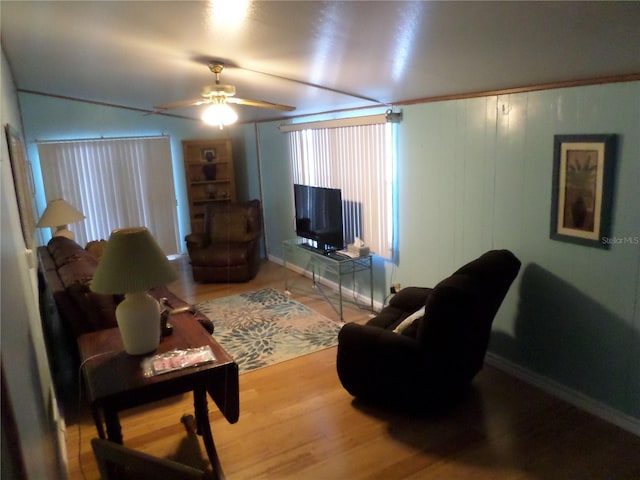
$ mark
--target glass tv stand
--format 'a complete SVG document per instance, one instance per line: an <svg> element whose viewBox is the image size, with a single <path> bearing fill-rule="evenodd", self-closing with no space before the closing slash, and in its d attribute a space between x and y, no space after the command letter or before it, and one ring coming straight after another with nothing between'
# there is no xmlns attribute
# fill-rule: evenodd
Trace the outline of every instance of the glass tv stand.
<svg viewBox="0 0 640 480"><path fill-rule="evenodd" d="M311 272L314 289L318 290L339 316L340 320L343 321L343 277L350 274L355 285L356 273L361 272L368 272L370 290L369 295L370 309L373 313L373 279L372 258L371 254L359 257L352 257L338 252L326 253L309 246L300 238L283 241L283 260L285 269L285 293L291 294L290 272L286 264L294 264L293 259L300 259L306 263L305 271ZM338 283L337 302L328 295L323 285L318 281L322 278L333 282L334 276Z"/></svg>

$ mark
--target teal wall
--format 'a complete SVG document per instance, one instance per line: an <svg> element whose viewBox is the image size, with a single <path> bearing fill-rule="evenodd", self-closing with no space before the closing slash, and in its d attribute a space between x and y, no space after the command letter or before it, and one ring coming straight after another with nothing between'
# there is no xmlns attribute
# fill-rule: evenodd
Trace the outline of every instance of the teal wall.
<svg viewBox="0 0 640 480"><path fill-rule="evenodd" d="M399 126L398 207L398 264L375 260L375 299L382 303L391 281L407 285L431 286L464 263L491 248L509 248L522 260L522 269L494 323L491 351L502 357L632 417L640 417L640 244L620 244L604 250L549 240L553 146L554 134L589 133L618 133L619 147L614 196L612 237L640 239L640 217L638 213L640 174L640 81L410 105L403 107L404 119ZM221 133L191 121L147 116L129 111L23 94L20 98L30 159L34 160L34 140L162 133L171 135L177 186L185 184L179 142L182 138L214 138ZM265 248L270 257L281 258L281 241L294 235L291 179L286 135L278 131L278 121L230 128L221 134L232 136L238 164L236 172L240 200L262 195L265 224Z"/></svg>
<svg viewBox="0 0 640 480"><path fill-rule="evenodd" d="M638 186L640 179L640 82L554 90L418 105L404 108L399 173L400 211L400 261L397 280L404 284L432 285L458 266L491 248L509 248L522 260L522 270L494 324L491 349L494 353L640 419L640 306L638 302L640 255L640 224ZM620 141L616 176L612 237L633 238L636 244L613 245L609 251L549 240L554 134L617 133Z"/></svg>
<svg viewBox="0 0 640 480"><path fill-rule="evenodd" d="M201 122L160 115L146 115L140 112L117 108L26 93L19 93L19 100L23 115L25 130L25 141L29 158L33 165L36 188L37 211L43 213L46 203L42 184L40 164L36 141L136 136L169 135L171 144L176 192L180 239L190 232L181 140L204 139L232 138L234 155L238 159L236 163L236 187L238 200L260 198L256 143L253 125L239 125L221 130L216 127L207 126ZM42 232L41 242L46 242L49 237L49 231ZM183 241L182 247L184 252L186 247Z"/></svg>
<svg viewBox="0 0 640 480"><path fill-rule="evenodd" d="M266 249L269 255L281 258L282 254L281 241L294 237L293 185L290 166L287 136L278 130L278 123L271 123L258 124L259 138L260 164Z"/></svg>
<svg viewBox="0 0 640 480"><path fill-rule="evenodd" d="M6 137L3 130L0 151L0 250L1 254L0 291L0 350L2 354L2 415L0 443L0 477L7 479L28 478L67 479L63 464L62 452L59 448L59 430L64 426L54 418L54 412L58 414L56 400L51 394L53 385L44 342L38 305L37 271L34 267L34 252L27 249L22 232ZM3 51L0 47L0 116L3 127L8 124L23 140L23 124L13 74ZM15 423L15 431L11 426L10 417Z"/></svg>
<svg viewBox="0 0 640 480"><path fill-rule="evenodd" d="M640 182L640 82L632 82L419 104L403 107L404 119L399 128L398 192L399 260L397 265L376 260L375 287L377 301L382 301L392 280L405 285L432 286L461 265L492 248L509 248L522 260L522 269L495 321L491 347L493 353L640 420L640 223L638 186ZM615 133L619 135L612 236L635 239L636 243L616 245L604 250L550 240L549 235L554 134ZM260 125L260 155L269 253L280 258L280 240L293 237L292 206L286 136L278 131L276 123Z"/></svg>

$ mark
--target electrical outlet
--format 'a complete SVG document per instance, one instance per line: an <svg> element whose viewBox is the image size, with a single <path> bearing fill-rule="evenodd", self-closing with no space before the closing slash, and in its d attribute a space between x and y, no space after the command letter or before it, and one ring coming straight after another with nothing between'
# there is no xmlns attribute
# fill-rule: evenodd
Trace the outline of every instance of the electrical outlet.
<svg viewBox="0 0 640 480"><path fill-rule="evenodd" d="M401 289L401 284L399 283L393 283L390 288L390 292L393 294L398 293Z"/></svg>

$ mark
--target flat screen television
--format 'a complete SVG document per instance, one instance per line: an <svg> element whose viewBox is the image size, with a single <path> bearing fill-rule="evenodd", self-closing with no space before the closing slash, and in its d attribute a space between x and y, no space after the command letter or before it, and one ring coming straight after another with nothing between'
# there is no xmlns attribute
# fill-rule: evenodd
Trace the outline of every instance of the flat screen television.
<svg viewBox="0 0 640 480"><path fill-rule="evenodd" d="M342 197L340 189L309 186L300 184L294 184L295 218L296 232L298 236L309 240L308 245L326 253L344 249L343 226Z"/></svg>

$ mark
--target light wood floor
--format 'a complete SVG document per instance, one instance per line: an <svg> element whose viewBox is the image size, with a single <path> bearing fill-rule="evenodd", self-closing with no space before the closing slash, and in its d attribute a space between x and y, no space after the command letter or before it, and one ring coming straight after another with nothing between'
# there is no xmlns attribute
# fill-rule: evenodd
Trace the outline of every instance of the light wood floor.
<svg viewBox="0 0 640 480"><path fill-rule="evenodd" d="M240 420L234 425L229 424L210 401L210 419L218 451L227 479L533 479L640 479L640 438L606 423L487 365L474 381L474 389L470 397L443 418L423 418L377 409L358 403L341 387L335 369L336 348L332 348L241 375ZM200 445L193 446L180 423L181 416L192 411L191 396L186 395L122 413L121 419L126 446L162 457L187 449L192 455L192 463L201 458ZM283 289L283 269L277 265L266 262L255 280L246 284L220 285L193 285L187 265L180 263L182 278L170 287L175 293L192 302L268 287ZM91 418L83 408L79 420L67 424L67 445L69 460L69 479L99 479L89 440L97 435ZM292 297L331 318L338 318L329 305L312 289L309 280L300 279ZM345 308L345 321L365 322L369 312L348 304Z"/></svg>

